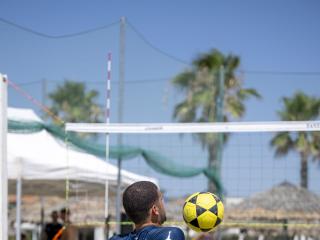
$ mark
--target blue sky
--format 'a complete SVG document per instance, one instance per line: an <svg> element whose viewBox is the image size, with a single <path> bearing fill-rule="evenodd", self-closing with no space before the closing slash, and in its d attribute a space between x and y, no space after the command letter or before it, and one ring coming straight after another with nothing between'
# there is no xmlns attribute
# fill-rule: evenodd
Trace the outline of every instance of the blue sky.
<svg viewBox="0 0 320 240"><path fill-rule="evenodd" d="M245 87L255 87L263 97L261 101L251 100L247 101L247 113L243 120L250 121L277 120L276 111L281 108L280 97L292 95L297 90L304 91L311 95L319 96L320 63L318 58L320 54L319 1L204 1L74 1L45 1L35 0L23 1L1 0L0 5L1 12L0 17L39 32L54 36L75 33L109 24L119 20L123 16L155 47L189 64L200 53L216 48L225 53L232 53L242 57L240 70L244 70ZM113 53L112 106L111 122L117 122L118 68L119 24L100 31L72 38L52 39L37 36L0 22L0 72L7 74L11 80L17 83L24 83L23 87L35 97L41 100L41 79L48 79L48 92L66 78L83 81L91 88L99 89L101 93L99 101L104 104L104 86L102 82L106 80L106 58L108 51ZM189 66L163 54L146 44L131 26L126 27L126 76L124 114L124 122L172 122L172 108L179 99L170 84L170 78ZM230 192L236 195L244 195L267 188L283 179L274 176L271 181L266 177L265 183L259 187L255 186L241 194L236 192L246 185L245 181ZM32 107L38 112L40 110L10 89L9 105L20 107ZM312 172L311 189L320 192L318 166L312 164ZM270 161L271 167L275 164L284 164L285 160ZM226 178L229 189L234 189L234 182ZM297 183L297 176L288 175L288 179ZM294 161L293 165L296 170L299 162ZM248 172L242 172L239 177L245 176ZM227 159L224 164L230 164ZM268 74L261 73L266 70Z"/></svg>

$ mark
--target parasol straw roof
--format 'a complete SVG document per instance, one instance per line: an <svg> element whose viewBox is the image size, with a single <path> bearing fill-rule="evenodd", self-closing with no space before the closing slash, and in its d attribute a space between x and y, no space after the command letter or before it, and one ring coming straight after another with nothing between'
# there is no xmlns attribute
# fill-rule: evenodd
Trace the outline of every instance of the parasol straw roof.
<svg viewBox="0 0 320 240"><path fill-rule="evenodd" d="M229 208L226 214L229 219L240 220L281 220L304 221L320 221L320 196L304 188L298 187L288 182L284 182L276 186L265 192L259 193L242 201L242 202Z"/></svg>

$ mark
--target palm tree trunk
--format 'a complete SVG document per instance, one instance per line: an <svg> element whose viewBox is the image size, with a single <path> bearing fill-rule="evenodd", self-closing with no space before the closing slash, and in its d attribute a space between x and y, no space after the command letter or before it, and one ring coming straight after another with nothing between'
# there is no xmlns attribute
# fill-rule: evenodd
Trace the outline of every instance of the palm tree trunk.
<svg viewBox="0 0 320 240"><path fill-rule="evenodd" d="M300 186L307 189L308 187L308 156L306 152L302 152L300 153L301 161L300 178Z"/></svg>
<svg viewBox="0 0 320 240"><path fill-rule="evenodd" d="M208 168L213 168L211 167L217 168L217 151L216 144L212 144L211 142L208 147L209 155L208 164ZM217 188L215 184L209 178L208 183L208 191L213 193L217 192Z"/></svg>

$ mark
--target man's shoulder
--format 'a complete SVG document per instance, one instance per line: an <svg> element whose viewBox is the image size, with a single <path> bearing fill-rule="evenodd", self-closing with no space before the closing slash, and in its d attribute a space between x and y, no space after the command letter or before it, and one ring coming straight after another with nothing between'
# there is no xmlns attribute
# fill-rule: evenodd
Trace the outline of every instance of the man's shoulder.
<svg viewBox="0 0 320 240"><path fill-rule="evenodd" d="M184 234L182 230L180 228L174 227L158 227L152 226L154 227L147 227L143 229L143 230L136 233L133 232L133 233L125 235L117 235L110 238L109 240L185 240Z"/></svg>
<svg viewBox="0 0 320 240"><path fill-rule="evenodd" d="M160 226L162 227L157 227L153 230L156 230L162 232L176 232L183 233L183 232L180 228L176 227L166 227Z"/></svg>
<svg viewBox="0 0 320 240"><path fill-rule="evenodd" d="M179 228L175 227L157 227L151 231L152 239L161 240L183 240L185 239L183 231Z"/></svg>
<svg viewBox="0 0 320 240"><path fill-rule="evenodd" d="M126 235L115 235L108 239L111 240L123 240L130 239L129 236L129 234L124 234Z"/></svg>

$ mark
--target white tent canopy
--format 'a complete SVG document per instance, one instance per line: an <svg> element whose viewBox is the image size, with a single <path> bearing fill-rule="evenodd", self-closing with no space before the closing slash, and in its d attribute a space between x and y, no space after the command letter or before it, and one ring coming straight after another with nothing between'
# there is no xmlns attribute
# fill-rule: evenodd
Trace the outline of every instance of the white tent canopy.
<svg viewBox="0 0 320 240"><path fill-rule="evenodd" d="M15 184L11 181L21 177L23 183L22 188L24 194L52 195L65 194L64 189L65 189L66 179L70 180L71 188L77 188L86 189L86 191L103 192L105 182L108 180L112 187L116 184L117 178L117 167L94 156L86 153L67 148L65 143L59 140L43 129L41 132L27 134L15 133L8 133L8 167L9 189L10 193L15 193ZM30 122L31 121L43 122L31 109L24 109L8 108L8 119L13 120ZM144 180L157 181L152 179L123 170L122 171L122 183L126 185L130 184L136 181Z"/></svg>

